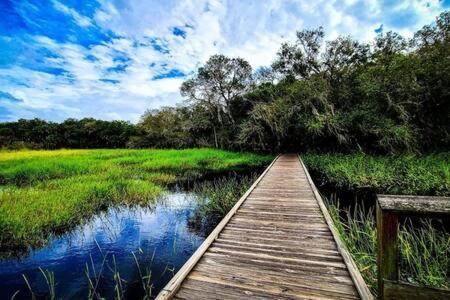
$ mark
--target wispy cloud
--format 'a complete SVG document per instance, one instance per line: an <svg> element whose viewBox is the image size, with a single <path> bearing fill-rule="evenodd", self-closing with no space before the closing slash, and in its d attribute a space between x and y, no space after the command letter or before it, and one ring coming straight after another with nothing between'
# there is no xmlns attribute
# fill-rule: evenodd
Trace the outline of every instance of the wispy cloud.
<svg viewBox="0 0 450 300"><path fill-rule="evenodd" d="M0 91L0 101L4 101L15 102L23 102L23 100L14 96L7 92Z"/></svg>
<svg viewBox="0 0 450 300"><path fill-rule="evenodd" d="M91 20L88 18L79 14L75 9L70 8L56 0L52 0L53 6L59 11L73 18L74 20L79 26L84 27L92 26Z"/></svg>
<svg viewBox="0 0 450 300"><path fill-rule="evenodd" d="M41 1L8 1L0 1L0 10L8 13L0 21L0 92L0 121L36 117L59 120L69 117L93 117L105 119L122 119L136 121L146 109L175 104L182 101L178 91L181 82L213 54L218 53L246 58L256 68L270 64L281 42L293 39L297 29L325 26L328 38L334 38L340 35L351 35L355 38L370 41L377 33L383 23L383 31L395 30L405 35L410 35L423 25L431 22L444 8L445 3L437 1L404 0L391 3L372 0L300 1L251 0L247 1L192 0L180 1L170 0L149 2L138 0L108 0L64 1L52 0L51 5L43 5Z"/></svg>

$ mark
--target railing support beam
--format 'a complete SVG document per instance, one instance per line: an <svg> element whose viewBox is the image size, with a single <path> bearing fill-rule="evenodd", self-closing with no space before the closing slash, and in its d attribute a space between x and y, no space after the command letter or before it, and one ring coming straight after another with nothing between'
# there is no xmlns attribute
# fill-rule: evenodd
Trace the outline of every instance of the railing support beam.
<svg viewBox="0 0 450 300"><path fill-rule="evenodd" d="M376 217L377 215L377 261L379 270L378 271L378 294L380 299L383 299L384 283L384 279L395 281L398 281L399 277L398 260L398 227L399 223L397 214L383 211L377 202Z"/></svg>

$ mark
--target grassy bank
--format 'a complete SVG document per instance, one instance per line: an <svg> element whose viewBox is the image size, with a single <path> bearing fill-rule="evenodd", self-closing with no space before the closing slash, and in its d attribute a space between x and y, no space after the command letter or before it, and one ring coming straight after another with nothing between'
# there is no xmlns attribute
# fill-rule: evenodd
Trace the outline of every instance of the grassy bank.
<svg viewBox="0 0 450 300"><path fill-rule="evenodd" d="M341 154L307 154L302 156L305 163L311 172L317 185L328 184L349 189L371 188L380 193L427 195L442 195L446 196L450 195L450 153L443 153L419 156L413 155L391 156L373 156L362 154L343 155Z"/></svg>
<svg viewBox="0 0 450 300"><path fill-rule="evenodd" d="M238 171L265 165L271 161L272 156L263 156L247 153L237 153L226 151L207 149L187 149L185 150L76 150L0 152L0 248L12 248L29 245L37 245L44 242L50 234L64 231L82 222L97 212L112 204L119 203L125 204L148 203L165 190L167 186L178 181L199 178L203 176L231 171Z"/></svg>
<svg viewBox="0 0 450 300"><path fill-rule="evenodd" d="M428 221L424 221L420 226L413 227L408 221L400 229L399 236L401 257L400 272L401 280L421 285L445 288L450 288L450 276L447 272L450 265L450 233L437 229ZM339 202L327 202L330 214L341 237L356 263L364 279L375 296L377 292L376 232L376 223L373 208L366 212L362 206L357 206L353 209L343 209L339 207Z"/></svg>

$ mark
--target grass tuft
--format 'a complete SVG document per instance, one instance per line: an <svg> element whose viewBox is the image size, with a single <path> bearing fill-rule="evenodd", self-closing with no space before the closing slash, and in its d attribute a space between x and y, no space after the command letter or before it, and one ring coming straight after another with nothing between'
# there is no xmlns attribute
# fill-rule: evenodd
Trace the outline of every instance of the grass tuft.
<svg viewBox="0 0 450 300"><path fill-rule="evenodd" d="M197 184L193 188L199 203L198 213L202 216L209 215L216 215L220 217L225 216L228 212L258 177L255 173L253 175L237 177L237 176L227 178L227 177L220 178L212 181L208 181Z"/></svg>

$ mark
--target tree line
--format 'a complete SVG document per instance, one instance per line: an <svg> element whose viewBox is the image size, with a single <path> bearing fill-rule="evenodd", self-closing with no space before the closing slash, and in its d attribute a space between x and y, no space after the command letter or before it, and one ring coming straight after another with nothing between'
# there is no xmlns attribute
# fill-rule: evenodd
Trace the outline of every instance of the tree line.
<svg viewBox="0 0 450 300"><path fill-rule="evenodd" d="M323 28L298 31L294 41L282 44L272 65L254 71L245 59L214 55L188 79L181 85L180 92L186 101L182 105L146 111L137 125L117 121L109 122L90 119L76 120L71 119L59 124L36 120L0 124L0 145L4 147L16 143L33 143L44 148L72 147L76 148L109 147L135 147L180 148L201 146L267 152L290 151L324 151L386 153L425 152L449 149L450 49L450 12L444 12L431 24L425 26L408 39L394 32L380 33L371 44L357 41L347 35L326 42Z"/></svg>
<svg viewBox="0 0 450 300"><path fill-rule="evenodd" d="M80 148L125 148L131 137L138 134L138 130L137 126L123 121L107 121L97 120L90 118L86 118L80 120L68 119L61 123L49 122L44 120L36 119L27 120L21 119L16 122L0 123L0 147L12 149L19 149L23 148L36 149Z"/></svg>

